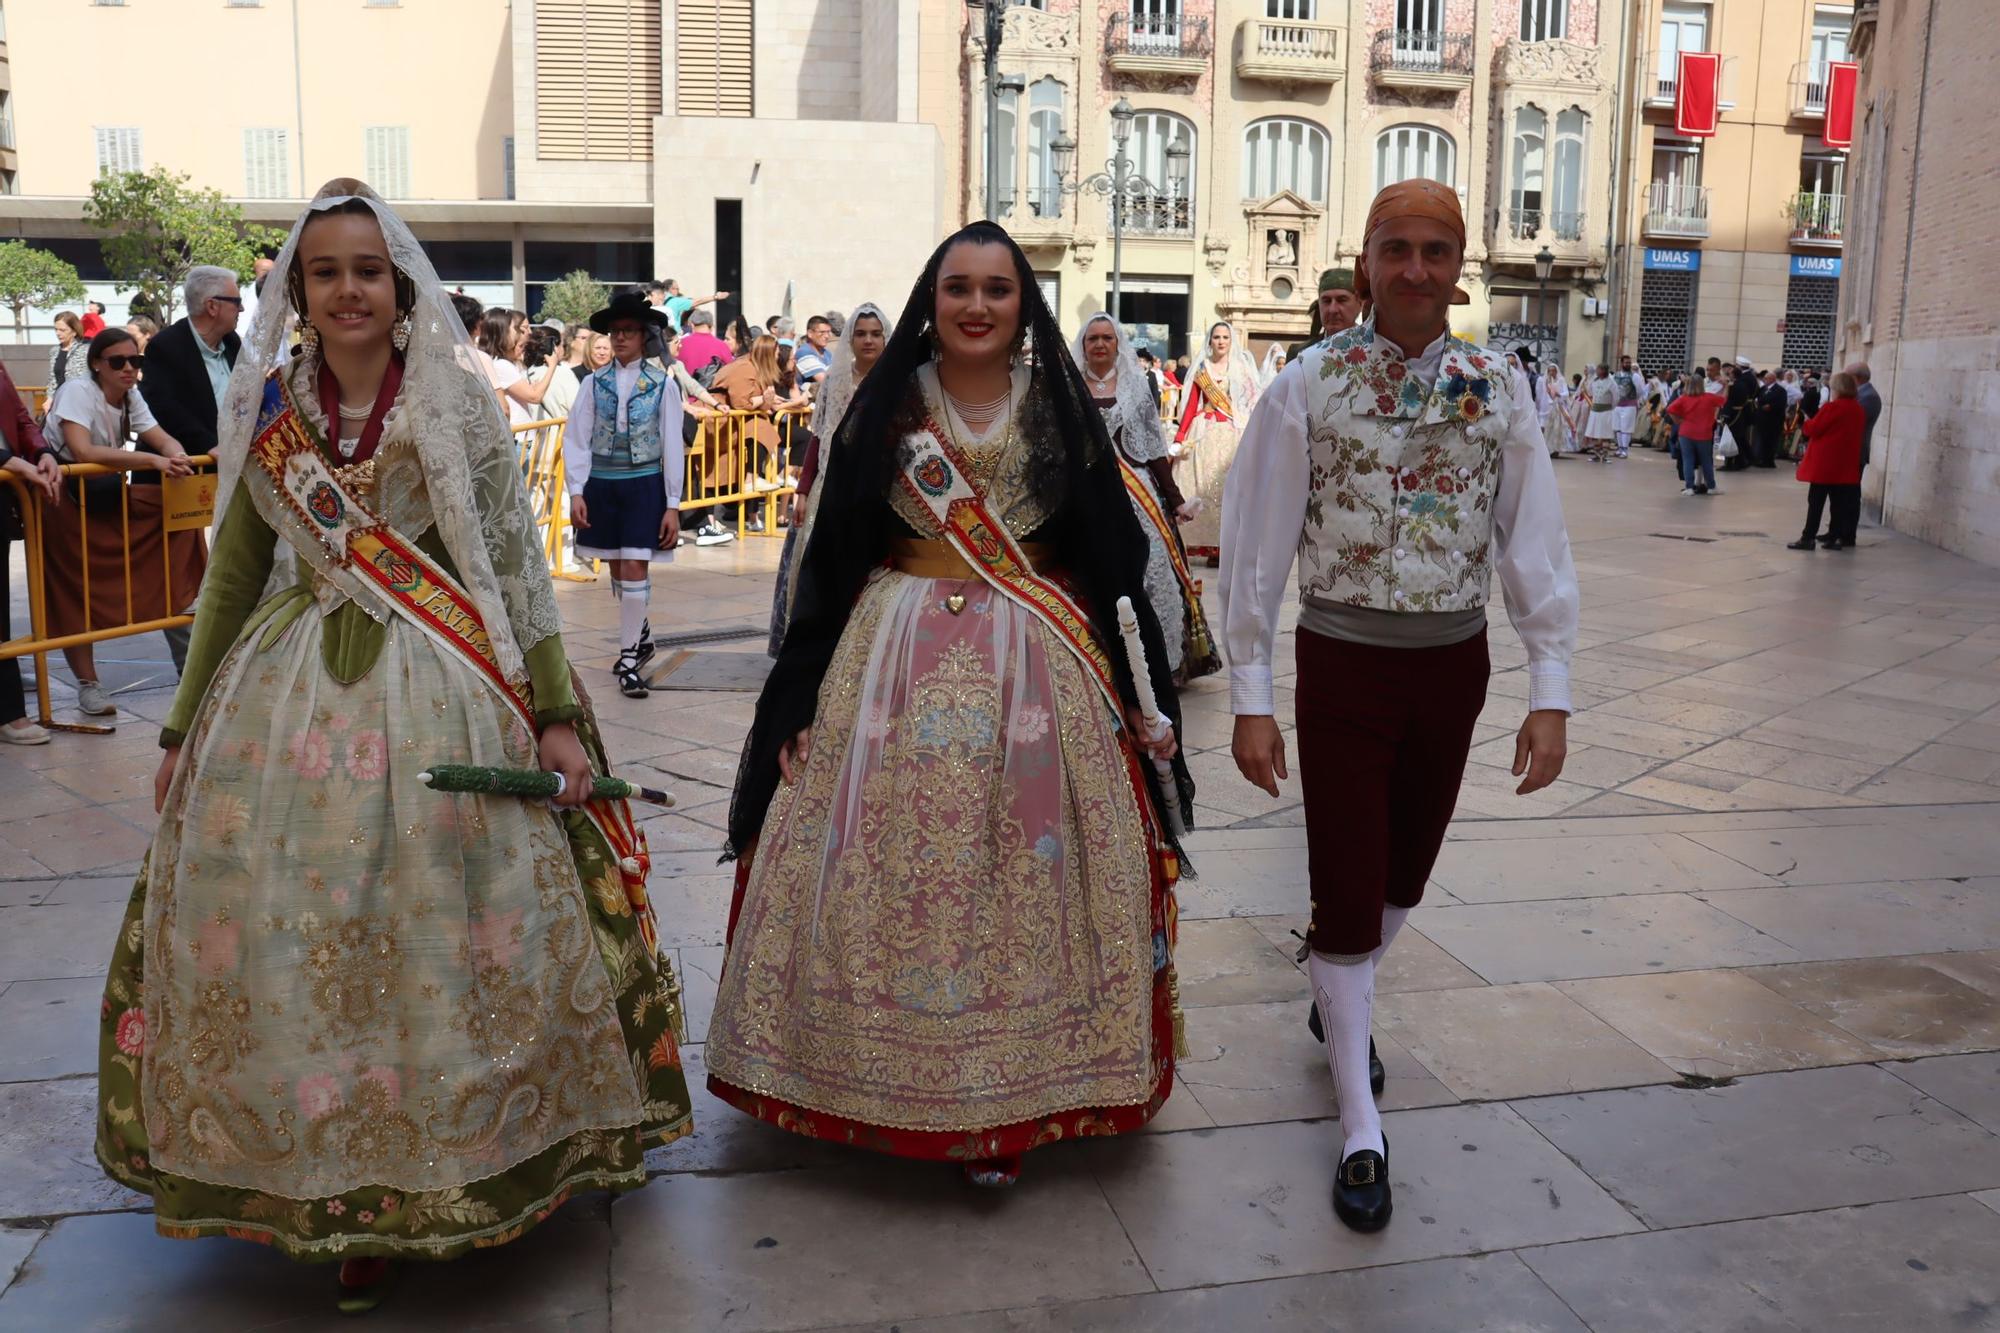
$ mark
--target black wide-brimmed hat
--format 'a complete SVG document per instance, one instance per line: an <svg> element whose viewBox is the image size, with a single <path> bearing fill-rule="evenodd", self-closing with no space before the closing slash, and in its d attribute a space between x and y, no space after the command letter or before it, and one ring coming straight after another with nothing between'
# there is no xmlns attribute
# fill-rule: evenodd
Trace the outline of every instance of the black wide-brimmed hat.
<svg viewBox="0 0 2000 1333"><path fill-rule="evenodd" d="M619 319L631 319L664 330L670 326L665 313L648 303L643 296L627 292L615 296L608 307L593 314L589 320L589 326L595 333L608 334L612 323Z"/></svg>

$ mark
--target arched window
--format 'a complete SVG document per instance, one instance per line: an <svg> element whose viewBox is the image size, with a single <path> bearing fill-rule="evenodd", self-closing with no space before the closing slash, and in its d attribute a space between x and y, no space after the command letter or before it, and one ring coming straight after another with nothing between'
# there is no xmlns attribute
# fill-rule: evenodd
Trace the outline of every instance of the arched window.
<svg viewBox="0 0 2000 1333"><path fill-rule="evenodd" d="M1135 118L1127 152L1137 173L1153 186L1153 191L1132 197L1126 225L1131 232L1183 236L1193 234L1193 182L1198 178L1196 160L1196 131L1189 121L1167 112L1140 112ZM1186 185L1175 191L1170 182L1166 150L1171 143L1187 148Z"/></svg>
<svg viewBox="0 0 2000 1333"><path fill-rule="evenodd" d="M1542 224L1546 178L1547 117L1543 110L1530 104L1521 106L1515 113L1512 143L1508 227L1514 238L1527 239L1536 236Z"/></svg>
<svg viewBox="0 0 2000 1333"><path fill-rule="evenodd" d="M1559 239L1573 241L1582 240L1584 216L1587 114L1576 106L1560 111L1557 117L1552 166L1550 209L1550 224Z"/></svg>
<svg viewBox="0 0 2000 1333"><path fill-rule="evenodd" d="M1050 144L1062 134L1064 125L1064 86L1053 77L1044 77L1029 88L1028 139L1028 202L1031 215L1040 218L1060 217L1062 209L1062 193Z"/></svg>
<svg viewBox="0 0 2000 1333"><path fill-rule="evenodd" d="M1376 148L1376 181L1378 189L1412 178L1432 178L1455 188L1455 143L1449 135L1432 127L1418 124L1405 124L1388 128L1378 136Z"/></svg>
<svg viewBox="0 0 2000 1333"><path fill-rule="evenodd" d="M1265 199L1281 190L1290 190L1312 203L1326 203L1330 142L1327 133L1315 124L1298 119L1276 118L1255 122L1245 130L1243 193L1244 199Z"/></svg>

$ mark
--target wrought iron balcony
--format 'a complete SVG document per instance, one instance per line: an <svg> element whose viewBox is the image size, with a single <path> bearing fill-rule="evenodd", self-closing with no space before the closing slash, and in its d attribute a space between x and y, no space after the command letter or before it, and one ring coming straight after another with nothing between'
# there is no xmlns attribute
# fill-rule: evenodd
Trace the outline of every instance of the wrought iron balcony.
<svg viewBox="0 0 2000 1333"><path fill-rule="evenodd" d="M1449 33L1425 29L1380 31L1375 35L1371 52L1371 70L1376 83L1386 86L1454 89L1471 84L1474 68L1472 33L1466 32Z"/></svg>
<svg viewBox="0 0 2000 1333"><path fill-rule="evenodd" d="M1574 243L1584 240L1584 213L1577 211L1551 210L1515 207L1504 210L1507 233L1515 240L1524 241L1543 239Z"/></svg>
<svg viewBox="0 0 2000 1333"><path fill-rule="evenodd" d="M1248 19L1239 26L1235 67L1238 77L1290 84L1336 84L1343 78L1346 53L1346 33L1343 27L1333 24L1282 19Z"/></svg>
<svg viewBox="0 0 2000 1333"><path fill-rule="evenodd" d="M1106 62L1118 73L1197 77L1206 70L1214 52L1209 18L1171 14L1134 14L1115 13L1107 25L1105 41Z"/></svg>
<svg viewBox="0 0 2000 1333"><path fill-rule="evenodd" d="M1709 207L1710 193L1709 187L1657 180L1649 185L1644 230L1647 235L1678 238L1706 238L1710 233Z"/></svg>
<svg viewBox="0 0 2000 1333"><path fill-rule="evenodd" d="M1844 243L1844 215L1845 195L1840 193L1802 192L1794 197L1787 210L1792 222L1791 241L1796 244L1840 248Z"/></svg>
<svg viewBox="0 0 2000 1333"><path fill-rule="evenodd" d="M1672 108L1678 93L1679 67L1676 52L1655 50L1644 53L1641 69L1641 82L1646 108ZM1733 109L1737 104L1738 58L1732 55L1724 55L1721 61L1718 76L1718 104L1721 109Z"/></svg>
<svg viewBox="0 0 2000 1333"><path fill-rule="evenodd" d="M1124 229L1128 236L1166 238L1191 238L1194 232L1191 199L1184 195L1148 194L1134 194L1127 197L1124 207Z"/></svg>

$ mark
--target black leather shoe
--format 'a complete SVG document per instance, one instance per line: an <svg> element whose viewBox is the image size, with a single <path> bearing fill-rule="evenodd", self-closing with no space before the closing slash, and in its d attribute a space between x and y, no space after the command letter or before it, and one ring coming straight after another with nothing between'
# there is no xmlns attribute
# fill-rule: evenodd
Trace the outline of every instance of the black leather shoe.
<svg viewBox="0 0 2000 1333"><path fill-rule="evenodd" d="M1384 1137L1384 1154L1364 1149L1349 1156L1341 1163L1332 1192L1334 1211L1344 1224L1357 1232L1370 1233L1383 1229L1389 1222L1392 1211L1392 1198L1386 1163L1387 1142Z"/></svg>
<svg viewBox="0 0 2000 1333"><path fill-rule="evenodd" d="M1377 1053L1376 1046L1371 1035L1370 1041L1369 1062L1371 1092L1378 1097L1383 1092L1386 1082L1386 1070ZM1325 1036L1316 1003L1309 1003L1308 1028L1318 1042L1325 1044Z"/></svg>
<svg viewBox="0 0 2000 1333"><path fill-rule="evenodd" d="M1792 542L1787 544L1787 549L1802 551L1812 551L1820 548L1814 540L1808 538Z"/></svg>

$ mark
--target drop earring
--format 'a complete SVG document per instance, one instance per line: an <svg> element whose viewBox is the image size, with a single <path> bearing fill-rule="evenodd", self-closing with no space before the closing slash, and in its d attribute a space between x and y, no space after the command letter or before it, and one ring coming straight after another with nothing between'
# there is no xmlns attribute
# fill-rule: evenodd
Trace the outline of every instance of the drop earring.
<svg viewBox="0 0 2000 1333"><path fill-rule="evenodd" d="M400 353L406 350L411 336L412 320L409 312L404 312L396 321L393 327L391 339L394 349Z"/></svg>
<svg viewBox="0 0 2000 1333"><path fill-rule="evenodd" d="M316 327L308 321L301 321L299 328L299 342L302 355L306 357L317 357L320 349L320 335Z"/></svg>

